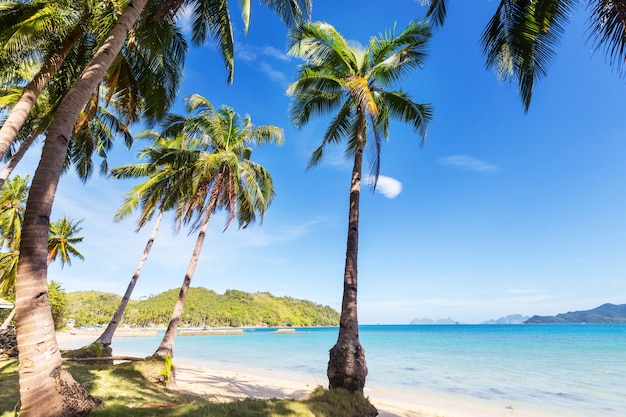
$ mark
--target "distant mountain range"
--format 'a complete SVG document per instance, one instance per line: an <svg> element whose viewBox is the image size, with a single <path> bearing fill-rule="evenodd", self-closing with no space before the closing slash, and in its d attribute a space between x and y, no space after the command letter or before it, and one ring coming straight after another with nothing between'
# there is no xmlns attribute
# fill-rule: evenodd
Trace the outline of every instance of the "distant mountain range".
<svg viewBox="0 0 626 417"><path fill-rule="evenodd" d="M498 318L500 319L486 321L480 324L502 324L500 325L509 324L524 324L529 318L528 316L524 316L519 314L516 314L512 315L507 315L509 316Z"/></svg>
<svg viewBox="0 0 626 417"><path fill-rule="evenodd" d="M487 324L491 325L496 324L522 324L530 318L527 316L523 316L519 314L514 314L516 315L511 315L497 319L494 319L480 323L481 324ZM465 324L448 317L448 318L435 320L428 318L418 318L414 319L409 323L412 325L444 325Z"/></svg>
<svg viewBox="0 0 626 417"><path fill-rule="evenodd" d="M565 324L569 323L573 324L594 323L622 323L626 324L626 304L616 305L608 303L591 310L570 312L556 315L557 316L540 316L536 315L531 317L516 314L480 323L490 325L498 324L502 325L515 324ZM409 323L413 325L435 325L464 324L449 317L445 319L434 320L429 318L414 319Z"/></svg>
<svg viewBox="0 0 626 417"><path fill-rule="evenodd" d="M533 316L525 322L528 324L540 324L571 323L626 323L626 304L616 305L607 303L591 310L570 312L553 316Z"/></svg>

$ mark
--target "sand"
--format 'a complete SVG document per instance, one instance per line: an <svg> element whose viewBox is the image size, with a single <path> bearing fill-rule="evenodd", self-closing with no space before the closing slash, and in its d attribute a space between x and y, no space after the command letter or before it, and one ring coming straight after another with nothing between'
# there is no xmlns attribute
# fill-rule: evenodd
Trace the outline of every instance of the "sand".
<svg viewBox="0 0 626 417"><path fill-rule="evenodd" d="M240 366L220 363L180 363L174 358L176 370L176 385L173 389L199 394L213 401L230 401L246 398L301 398L306 396L318 386L325 386L328 382L307 374L282 372L271 370L249 369ZM457 399L427 396L408 391L391 390L378 387L366 386L365 394L378 409L381 417L455 417L518 416L517 413L501 410L495 415L492 410L481 409L477 404L467 403L459 403ZM58 333L57 338L60 348L76 348L93 342L99 334L88 332L76 332L75 334L65 333ZM122 351L115 354L124 354Z"/></svg>

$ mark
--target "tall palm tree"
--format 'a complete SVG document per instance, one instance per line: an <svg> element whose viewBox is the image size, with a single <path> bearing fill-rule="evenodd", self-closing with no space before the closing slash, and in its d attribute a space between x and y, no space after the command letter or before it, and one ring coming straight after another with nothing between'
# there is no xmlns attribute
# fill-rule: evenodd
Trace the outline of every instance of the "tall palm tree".
<svg viewBox="0 0 626 417"><path fill-rule="evenodd" d="M346 140L346 153L354 157L350 189L349 216L343 297L338 341L331 350L327 373L330 388L344 388L354 392L362 392L367 374L365 355L359 340L357 309L357 266L359 207L363 151L367 145L371 151L374 188L379 174L382 139L388 137L390 116L410 124L421 137L425 138L427 124L431 118L432 110L430 105L414 103L408 94L400 90L390 90L412 69L423 65L426 45L431 35L428 23L415 21L397 35L395 29L372 39L365 50L350 46L335 28L326 23L307 23L289 33L289 54L306 60L298 72L298 80L289 87L288 93L293 96L290 112L294 125L299 128L307 123L312 115L338 110L325 133L321 144L312 154L307 168L315 167L321 160L328 146ZM370 130L373 137L367 138Z"/></svg>
<svg viewBox="0 0 626 417"><path fill-rule="evenodd" d="M87 413L99 404L61 367L62 362L55 336L53 322L47 297L47 229L56 190L68 148L73 126L80 113L124 44L126 38L149 1L145 0L131 0L113 25L106 38L80 76L62 100L48 129L39 164L34 176L26 209L16 288L17 332L20 365L19 370L21 413L23 417L47 414L51 416L63 415L67 416ZM207 33L219 40L223 38L222 34L231 32L229 14L226 0L204 0L189 3L193 8L194 21L193 28L198 41L205 40ZM310 15L310 0L261 0L288 23L298 23ZM159 2L160 11L177 11L182 2ZM221 49L233 47L220 42ZM246 0L240 3L248 6L250 1Z"/></svg>
<svg viewBox="0 0 626 417"><path fill-rule="evenodd" d="M107 327L95 342L108 347L112 342L113 335L121 322L126 308L150 252L158 231L165 210L167 209L162 197L169 192L170 187L176 186L167 182L171 177L167 174L171 168L154 160L146 163L128 165L115 168L110 173L116 178L148 178L147 181L134 187L125 197L122 205L115 214L116 222L125 218L137 207L141 207L141 212L138 222L138 231L153 217L155 211L159 211L141 257L124 295ZM142 133L142 137L150 137L154 139L155 145L144 150L139 156L149 158L153 150L165 147L173 148L182 143L178 141L166 141L154 132L150 131Z"/></svg>
<svg viewBox="0 0 626 417"><path fill-rule="evenodd" d="M535 84L540 79L546 76L550 65L556 54L556 50L571 15L582 2L571 0L500 0L496 10L480 38L488 69L495 70L501 80L517 79L519 94L526 113L529 108ZM626 0L587 0L589 14L588 25L589 39L593 39L593 50L603 50L609 63L623 76L626 70ZM427 15L441 25L445 18L447 0L430 0Z"/></svg>
<svg viewBox="0 0 626 417"><path fill-rule="evenodd" d="M188 112L196 114L190 117L174 116L167 119L164 131L168 134L183 135L192 138L189 143L195 146L190 151L185 150L183 155L172 153L168 158L184 156L190 161L172 174L181 178L182 194L187 197L179 206L178 215L183 224L191 224L193 230L200 230L196 242L174 310L163 338L154 355L162 357L173 354L173 348L187 293L197 265L211 216L220 209L225 210L227 215L226 229L236 219L240 228L244 228L255 221L257 215L262 219L274 195L274 190L271 176L265 168L251 160L252 150L251 146L269 143L283 143L283 131L275 126L254 127L249 116L242 118L232 109L226 106L216 111L209 101L197 94L186 98ZM175 197L178 202L181 194L177 191Z"/></svg>

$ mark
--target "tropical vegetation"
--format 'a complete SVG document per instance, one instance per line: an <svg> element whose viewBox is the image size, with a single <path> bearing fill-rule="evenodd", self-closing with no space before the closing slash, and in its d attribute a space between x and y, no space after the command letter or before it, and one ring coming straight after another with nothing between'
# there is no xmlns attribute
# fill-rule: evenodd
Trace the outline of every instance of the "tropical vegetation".
<svg viewBox="0 0 626 417"><path fill-rule="evenodd" d="M559 43L571 16L582 3L586 3L589 11L588 31L593 50L602 50L608 63L622 76L626 69L626 0L589 0L585 1L559 0L500 0L495 13L485 28L481 38L481 43L486 60L487 68L495 71L500 81L517 80L519 94L526 112L528 111L536 82L546 76L551 63L556 55ZM438 26L444 23L448 0L428 0L429 8L427 14Z"/></svg>
<svg viewBox="0 0 626 417"><path fill-rule="evenodd" d="M249 293L237 290L228 290L223 294L218 294L212 290L192 287L188 292L181 320L181 327L197 327L280 326L338 326L339 316L334 309L311 302L290 297L278 297L266 292L256 293ZM119 295L94 291L67 292L66 320L72 319L76 327L106 326L121 300ZM165 327L169 322L172 308L178 296L178 290L174 289L139 300L130 300L122 324L126 327Z"/></svg>
<svg viewBox="0 0 626 417"><path fill-rule="evenodd" d="M168 186L159 186L152 192L162 208L176 207L176 217L181 224L190 225L192 231L199 231L195 246L170 320L162 341L154 355L164 357L173 354L173 347L186 296L197 265L210 220L213 214L220 210L226 211L226 229L236 220L240 228L245 228L256 221L257 216L262 219L274 195L274 189L271 176L263 166L251 160L252 147L270 143L282 144L283 130L275 126L254 126L249 115L243 118L232 109L226 106L216 110L208 100L198 94L186 98L188 116L171 115L166 118L159 141L176 144L176 146L153 149L149 162L159 167L165 164L164 178Z"/></svg>
<svg viewBox="0 0 626 417"><path fill-rule="evenodd" d="M364 417L372 406L367 399L361 396L338 390L329 391L318 387L307 398L297 399L244 399L226 403L202 396L165 388L162 384L155 383L159 378L160 364L155 361L143 361L114 365L65 365L78 382L89 387L94 394L103 399L103 409L92 411L91 416L104 417L132 416L137 417L196 417L200 416L223 417L269 417L283 415L295 417ZM17 360L0 361L0 384L3 388L0 392L0 417L9 417L14 416L18 401Z"/></svg>
<svg viewBox="0 0 626 417"><path fill-rule="evenodd" d="M104 32L103 41L94 51L87 64L58 104L54 117L48 127L39 165L34 175L24 217L20 255L18 265L16 292L17 330L21 361L33 365L27 368L20 366L21 415L82 415L99 406L99 402L89 395L61 366L61 362L53 332L53 322L47 297L47 248L48 222L40 219L50 219L55 192L65 161L72 144L73 127L124 46L128 36L137 24L152 24L164 17L174 18L184 3L178 2L168 4L138 0L125 4L121 13L108 13L115 22ZM192 40L201 43L210 35L217 40L232 78L232 52L234 45L227 1L208 1L189 2L194 23ZM296 24L310 15L310 1L263 1L289 25ZM250 1L240 2L244 11L242 15L247 26L250 14ZM158 39L158 31L150 39ZM47 398L44 406L40 398Z"/></svg>
<svg viewBox="0 0 626 417"><path fill-rule="evenodd" d="M363 153L366 148L371 149L371 182L375 188L380 170L380 151L383 140L388 139L390 118L410 124L421 139L425 139L427 125L432 116L431 105L415 103L406 92L396 88L400 80L414 68L422 66L431 32L427 21L414 21L398 34L395 29L372 38L365 50L350 45L333 26L326 23L306 23L289 32L289 53L306 61L300 67L297 81L290 86L288 91L293 98L290 110L291 119L296 127L303 127L313 116L336 111L322 139L321 145L315 149L309 161L309 169L319 164L329 146L345 142L346 154L354 158L349 191L349 218L340 327L337 343L331 349L327 372L330 388L342 388L354 392L363 392L367 371L364 349L359 340L357 308L359 221L359 208L362 173Z"/></svg>

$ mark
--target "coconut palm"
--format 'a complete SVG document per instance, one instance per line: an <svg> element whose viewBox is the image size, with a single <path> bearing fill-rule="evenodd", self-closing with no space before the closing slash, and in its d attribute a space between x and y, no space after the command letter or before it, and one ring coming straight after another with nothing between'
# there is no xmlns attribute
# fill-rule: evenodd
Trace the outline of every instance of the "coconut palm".
<svg viewBox="0 0 626 417"><path fill-rule="evenodd" d="M30 177L22 177L18 176L7 183L0 193L0 237L1 241L0 246L3 250L0 254L0 294L5 294L14 293L19 253L19 244L25 206L29 188L28 182Z"/></svg>
<svg viewBox="0 0 626 417"><path fill-rule="evenodd" d="M22 177L18 176L7 183L0 193L0 226L2 242L1 246L7 250L0 252L0 294L14 294L19 256L20 234L29 187L28 183L29 177ZM48 263L56 259L59 254L62 265L70 262L70 255L83 259L82 254L72 245L79 242L84 238L75 236L81 229L77 227L79 223L65 217L52 224L49 239L49 250ZM14 309L3 325L8 325L15 313Z"/></svg>
<svg viewBox="0 0 626 417"><path fill-rule="evenodd" d="M16 289L17 327L17 339L21 362L29 364L19 368L21 415L25 417L45 414L51 416L61 415L70 416L87 413L100 403L92 397L61 367L62 363L55 337L49 303L46 299L47 283L47 230L54 197L68 148L73 126L85 105L119 52L132 28L148 4L149 0L132 0L125 8L109 31L105 41L97 50L92 59L60 103L52 123L48 128L39 164L33 178L26 210ZM194 40L201 41L210 35L217 39L221 49L229 48L230 53L223 53L225 60L232 59L232 48L235 42L221 42L231 34L229 13L226 0L204 0L189 3L192 7ZM310 0L261 0L286 22L296 24L310 16ZM163 11L176 13L184 1L158 3L158 11L161 16ZM239 2L249 12L250 0ZM244 11L244 17L250 14Z"/></svg>
<svg viewBox="0 0 626 417"><path fill-rule="evenodd" d="M25 206L29 189L29 176L24 177L16 176L13 180L9 181L6 185L0 192L0 247L7 247L11 249L18 249L20 240Z"/></svg>
<svg viewBox="0 0 626 417"><path fill-rule="evenodd" d="M5 2L2 6L3 13L0 19L0 43L4 57L3 61L11 64L8 69L12 69L24 59L29 60L35 55L40 55L42 64L40 68L24 87L19 99L0 129L0 159L4 155L27 119L32 107L44 89L55 75L80 39L91 33L90 25L94 20L103 21L103 15L98 13L98 9L110 13L110 8L99 5L94 9L90 8L95 3L41 0L36 0L31 2ZM4 73L10 72L5 68Z"/></svg>
<svg viewBox="0 0 626 417"><path fill-rule="evenodd" d="M0 252L0 294L14 293L20 247L21 231L27 197L29 190L29 176L23 177L17 176L13 179L8 181L0 193L0 234L1 242L0 247L6 248L7 252ZM79 226L82 221L75 221L65 216L57 221L51 223L48 241L48 254L47 263L59 259L62 265L71 264L71 256L84 260L83 255L73 246L84 238L75 235L82 230Z"/></svg>
<svg viewBox="0 0 626 417"><path fill-rule="evenodd" d="M110 346L114 334L123 317L124 313L156 237L164 212L168 208L164 206L163 196L169 192L170 187L176 186L167 182L170 177L167 172L171 168L154 160L146 163L128 165L115 168L110 173L116 178L147 178L147 181L134 187L125 197L122 205L115 214L115 220L119 221L130 215L135 208L141 207L137 231L141 229L152 217L157 210L158 212L153 227L141 257L124 295L105 331L101 334L95 342L105 346ZM152 137L156 145L143 150L140 156L149 158L150 154L154 154L153 150L159 153L158 149L163 147L174 148L181 141L163 141L156 132L149 131L142 134L144 138Z"/></svg>
<svg viewBox="0 0 626 417"><path fill-rule="evenodd" d="M156 17L135 26L132 35L121 50L106 74L101 88L94 90L74 126L66 168L72 162L82 180L86 180L93 172L92 153L102 156L101 172L107 172L106 153L111 147L113 132L123 136L128 147L132 144L132 137L128 131L128 125L139 120L140 113L145 123L151 124L163 116L174 100L181 83L183 64L187 46L183 36L170 15ZM20 132L25 138L15 155L0 174L0 186L28 147L49 125L60 101L91 57L99 39L88 31L81 39L77 40L59 65L52 82L46 92L46 112L31 113L30 119L40 121L30 131ZM11 111L2 127L8 127L15 113L21 113L20 107L28 94L31 82L10 101L4 98L0 101L0 105L11 107ZM101 32L113 23L102 17L104 7L97 7L98 13L94 15L87 13L84 24L89 24L90 19L98 22L94 31ZM25 80L36 79L42 73L31 70L31 74L20 77ZM17 35L12 32L7 45ZM11 129L15 133L22 124ZM14 134L7 143L16 139Z"/></svg>
<svg viewBox="0 0 626 417"><path fill-rule="evenodd" d="M269 143L283 143L283 131L275 126L264 126L254 127L249 116L242 118L232 109L226 106L216 111L209 101L197 94L186 98L188 112L196 114L188 117L173 116L166 119L165 134L183 135L191 139L192 151L170 152L167 158L171 160L178 158L189 159L174 175L178 176L182 185L175 194L176 201L180 201L180 189L185 198L179 206L177 216L183 224L191 224L192 230L200 230L196 242L174 310L163 338L154 355L162 357L173 354L174 343L186 296L197 265L211 216L219 210L225 210L227 215L226 228L236 220L240 228L244 228L255 221L257 215L262 219L274 195L273 183L270 174L265 168L251 160L252 151L251 146Z"/></svg>
<svg viewBox="0 0 626 417"><path fill-rule="evenodd" d="M536 82L546 75L569 19L581 2L570 0L500 0L497 9L482 34L481 42L488 69L495 70L501 80L517 79L519 94L526 112L528 111ZM593 50L603 50L608 62L622 75L626 70L626 0L587 0L589 13L588 26L589 39L593 39ZM427 14L441 25L445 18L447 0L430 0Z"/></svg>
<svg viewBox="0 0 626 417"><path fill-rule="evenodd" d="M79 226L82 220L74 221L66 216L54 222L50 223L49 237L48 242L48 264L58 258L62 267L66 264L71 265L71 260L72 256L84 261L84 256L75 248L74 244L82 242L83 238L75 235L83 229Z"/></svg>
<svg viewBox="0 0 626 417"><path fill-rule="evenodd" d="M306 124L312 115L338 110L324 134L321 145L312 153L308 167L312 168L320 162L328 146L346 140L346 152L354 158L350 188L349 221L344 279L344 288L338 342L331 350L327 372L330 388L344 388L354 392L362 392L367 374L365 355L359 340L357 310L357 264L359 208L362 168L362 154L367 145L371 151L373 184L375 188L379 173L381 140L388 137L389 119L394 118L409 124L425 139L427 123L431 118L432 110L430 106L413 102L408 94L400 90L390 90L413 68L422 66L425 55L425 48L431 34L428 23L415 21L397 35L395 29L372 39L365 51L353 47L329 24L320 22L305 24L289 33L289 54L306 60L298 72L298 80L290 86L288 92L293 98L290 109L291 119L297 128Z"/></svg>

